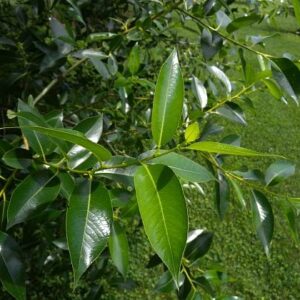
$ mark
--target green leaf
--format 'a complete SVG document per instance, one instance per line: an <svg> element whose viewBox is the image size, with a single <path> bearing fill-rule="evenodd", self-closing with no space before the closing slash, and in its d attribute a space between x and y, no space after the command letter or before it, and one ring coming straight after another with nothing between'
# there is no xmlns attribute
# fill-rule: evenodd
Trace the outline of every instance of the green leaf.
<svg viewBox="0 0 300 300"><path fill-rule="evenodd" d="M21 250L13 238L12 238L5 233L0 231L0 279L2 283L5 288L15 299L20 300L26 300L25 274L25 268L22 262L21 257Z"/></svg>
<svg viewBox="0 0 300 300"><path fill-rule="evenodd" d="M162 293L169 293L175 290L176 290L176 285L172 277L172 275L169 271L165 271L160 277L158 281L155 286L155 290Z"/></svg>
<svg viewBox="0 0 300 300"><path fill-rule="evenodd" d="M134 179L138 204L145 231L151 244L155 251L167 267L172 275L177 286L179 285L179 271L187 237L188 221L186 205L181 186L176 176L169 168L162 165L147 166L143 165L136 172Z"/></svg>
<svg viewBox="0 0 300 300"><path fill-rule="evenodd" d="M72 129L74 130L83 133L86 138L94 143L98 143L102 133L103 125L103 119L102 115L99 116L91 117L84 120ZM69 159L68 163L69 167L73 169L77 167L83 163L91 156L91 152L87 150L87 149L83 147L78 145L74 145L69 151L67 155Z"/></svg>
<svg viewBox="0 0 300 300"><path fill-rule="evenodd" d="M199 164L184 156L176 153L171 153L152 159L149 163L161 164L167 166L172 169L175 174L183 179L187 181L196 182L206 182L211 180L215 180L214 176L205 168Z"/></svg>
<svg viewBox="0 0 300 300"><path fill-rule="evenodd" d="M99 256L106 246L111 231L112 209L108 191L98 182L86 179L82 179L76 183L75 189L71 195L69 207L67 210L66 223L66 231L69 250L74 274L75 284L76 285L83 274L93 262Z"/></svg>
<svg viewBox="0 0 300 300"><path fill-rule="evenodd" d="M217 172L218 178L218 182L216 182L216 200L215 200L217 211L222 221L228 208L230 195L230 187L226 178L220 171Z"/></svg>
<svg viewBox="0 0 300 300"><path fill-rule="evenodd" d="M193 262L204 256L208 251L211 246L213 237L213 233L199 229L189 232L184 257Z"/></svg>
<svg viewBox="0 0 300 300"><path fill-rule="evenodd" d="M243 208L246 208L246 202L245 200L241 189L237 182L232 178L228 178L230 183L231 183L232 186L236 196L240 204Z"/></svg>
<svg viewBox="0 0 300 300"><path fill-rule="evenodd" d="M185 131L185 139L187 143L190 143L196 140L200 137L200 130L198 122L194 122L187 127Z"/></svg>
<svg viewBox="0 0 300 300"><path fill-rule="evenodd" d="M182 74L181 73L178 58L176 50L174 49L170 56L163 65L160 71L157 81L154 98L151 129L154 140L159 148L171 140L175 133L180 120L183 105L184 89Z"/></svg>
<svg viewBox="0 0 300 300"><path fill-rule="evenodd" d="M133 75L137 73L140 67L141 61L141 52L139 46L136 44L131 50L129 55L128 62L128 68L131 74Z"/></svg>
<svg viewBox="0 0 300 300"><path fill-rule="evenodd" d="M277 83L273 80L269 78L267 78L263 80L264 83L268 89L271 95L278 100L283 96L283 94L280 88Z"/></svg>
<svg viewBox="0 0 300 300"><path fill-rule="evenodd" d="M226 118L228 118L227 119L245 126L247 124L244 113L240 107L235 103L227 103L216 110L216 114L217 114Z"/></svg>
<svg viewBox="0 0 300 300"><path fill-rule="evenodd" d="M243 17L238 18L234 20L228 25L226 29L228 33L231 33L243 27L246 27L258 22L263 18L259 15L255 14L251 14L251 15Z"/></svg>
<svg viewBox="0 0 300 300"><path fill-rule="evenodd" d="M70 197L74 189L75 185L74 179L69 173L61 171L57 176L60 180L61 184L61 188L60 192L63 197L68 200L69 200Z"/></svg>
<svg viewBox="0 0 300 300"><path fill-rule="evenodd" d="M278 183L295 174L295 164L292 163L288 161L283 160L279 160L271 164L267 170L266 169L265 179L266 185L274 185Z"/></svg>
<svg viewBox="0 0 300 300"><path fill-rule="evenodd" d="M231 83L229 79L223 71L219 68L215 66L207 66L208 71L221 81L225 87L228 93L231 93L232 89Z"/></svg>
<svg viewBox="0 0 300 300"><path fill-rule="evenodd" d="M193 75L192 80L192 85L191 83L192 89L192 90L199 103L202 110L207 106L207 103L208 99L206 90L203 84L198 78Z"/></svg>
<svg viewBox="0 0 300 300"><path fill-rule="evenodd" d="M229 155L246 156L255 156L270 157L279 156L274 154L261 153L245 148L235 146L227 144L224 144L216 142L202 141L204 142L198 142L190 145L182 149L194 150L211 153L225 154Z"/></svg>
<svg viewBox="0 0 300 300"><path fill-rule="evenodd" d="M300 25L300 1L298 0L292 0L292 2L294 9L295 14L298 24L299 27Z"/></svg>
<svg viewBox="0 0 300 300"><path fill-rule="evenodd" d="M298 68L290 59L286 58L274 58L272 60L276 67L272 66L272 70L273 76L281 88L286 91L287 94L297 103L298 103L298 98L300 95L300 87L299 83L300 77L300 71Z"/></svg>
<svg viewBox="0 0 300 300"><path fill-rule="evenodd" d="M73 42L72 38L69 34L65 27L65 25L60 22L54 17L50 17L50 26L54 40L58 48L58 50L61 55L65 55L72 51L73 47L73 46L69 44Z"/></svg>
<svg viewBox="0 0 300 300"><path fill-rule="evenodd" d="M201 47L203 55L204 58L208 60L214 57L221 49L223 45L223 40L219 34L215 32L212 32L205 28L204 28L202 32L201 39Z"/></svg>
<svg viewBox="0 0 300 300"><path fill-rule="evenodd" d="M109 240L109 249L113 263L117 268L125 279L128 271L129 252L129 248L127 238L124 230L118 223L114 222L112 226L111 233Z"/></svg>
<svg viewBox="0 0 300 300"><path fill-rule="evenodd" d="M32 163L32 157L29 151L21 148L17 148L10 150L3 155L2 159L6 165L16 169L25 169L29 167Z"/></svg>
<svg viewBox="0 0 300 300"><path fill-rule="evenodd" d="M271 205L270 204L267 199L261 192L254 190L252 193L252 199L251 203L252 205L253 219L256 229L257 234L262 244L267 255L269 255L269 246L272 239L274 227L274 219Z"/></svg>
<svg viewBox="0 0 300 300"><path fill-rule="evenodd" d="M111 156L110 152L107 149L100 145L92 142L88 139L81 133L77 131L71 129L53 128L46 128L38 126L27 126L25 127L33 131L39 132L45 135L60 139L79 145L93 153L94 156L100 161L108 160Z"/></svg>
<svg viewBox="0 0 300 300"><path fill-rule="evenodd" d="M19 99L18 104L18 114L17 112L19 126L21 127L23 135L25 136L30 146L34 151L40 155L45 155L53 152L56 146L47 136L39 134L30 130L24 127L29 126L39 126L48 127L47 123L36 109L30 106Z"/></svg>
<svg viewBox="0 0 300 300"><path fill-rule="evenodd" d="M7 228L9 228L16 224L26 221L30 217L33 212L41 206L56 199L60 189L60 184L58 179L55 174L47 170L44 170L28 176L19 184L13 192L9 204L7 214Z"/></svg>

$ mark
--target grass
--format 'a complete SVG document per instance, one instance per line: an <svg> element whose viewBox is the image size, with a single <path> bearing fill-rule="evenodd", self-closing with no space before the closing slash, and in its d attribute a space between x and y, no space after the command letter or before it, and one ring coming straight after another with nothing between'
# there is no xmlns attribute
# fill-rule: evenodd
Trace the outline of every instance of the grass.
<svg viewBox="0 0 300 300"><path fill-rule="evenodd" d="M299 299L300 289L300 263L298 257L300 247L293 241L288 233L287 226L280 213L279 208L275 208L275 232L271 250L271 259L267 259L251 225L251 211L242 211L231 206L230 211L224 221L220 222L214 208L212 196L209 189L207 198L194 193L189 194L190 204L190 228L207 228L215 233L213 247L207 258L203 259L203 267L218 263L228 274L230 280L223 290L224 294L241 296L245 299ZM248 127L243 127L219 119L219 122L226 125L224 136L228 133L235 133L241 136L243 146L260 151L281 154L297 164L297 171L295 176L273 189L280 193L295 196L300 196L299 182L300 178L300 110L292 101L287 105L274 99L264 90L251 97L255 107L255 113L246 109ZM262 51L278 56L289 53L299 60L300 37L293 33L298 29L295 20L290 18L277 18L274 26L264 23L240 31L239 35L274 35L265 41L265 47ZM171 295L159 295L152 292L157 274L161 273L161 269L157 268L151 271L139 268L138 273L136 266L145 265L149 256L150 247L144 240L143 233L139 232L132 244L142 243L139 249L132 249L136 254L133 259L132 276L143 286L133 293L125 294L118 299L163 299L176 299ZM242 159L231 161L236 168L245 164L265 170L273 160L259 158L257 159ZM250 60L255 58L249 56ZM270 199L273 203L275 199Z"/></svg>

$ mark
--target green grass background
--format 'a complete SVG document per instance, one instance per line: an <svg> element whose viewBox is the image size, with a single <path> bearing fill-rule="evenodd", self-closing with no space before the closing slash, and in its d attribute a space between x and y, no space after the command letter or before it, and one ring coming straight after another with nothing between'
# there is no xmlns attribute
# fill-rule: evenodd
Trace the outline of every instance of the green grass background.
<svg viewBox="0 0 300 300"><path fill-rule="evenodd" d="M257 238L251 220L251 212L238 209L232 206L224 221L220 222L216 214L210 189L208 188L206 198L194 192L189 194L190 205L190 228L207 228L215 233L212 249L207 257L203 259L203 268L216 264L222 267L230 279L223 287L224 294L241 296L245 299L300 299L300 264L299 253L300 247L292 239L288 232L288 228L278 208L274 208L275 212L275 231L271 249L271 259L267 259ZM265 152L281 154L297 164L297 170L295 176L273 189L281 193L296 196L300 196L300 109L295 103L291 102L287 105L273 98L266 91L261 91L252 96L255 108L255 113L246 109L248 127L242 127L229 122L219 121L226 125L226 133L236 133L242 137L242 146ZM262 51L278 56L288 53L299 59L300 55L300 36L296 35L297 25L295 19L291 17L285 18L276 18L272 24L264 23L239 31L239 35L275 35L265 41L265 49L261 48ZM172 295L159 295L151 291L161 271L160 267L150 270L145 270L141 265L146 263L152 248L144 241L144 236L141 231L131 243L131 250L134 256L131 262L131 275L141 286L133 292L118 294L117 299L177 299ZM235 168L244 164L265 170L273 159L259 159L241 159L231 162ZM107 300L115 296L108 296ZM231 79L236 75L231 74Z"/></svg>

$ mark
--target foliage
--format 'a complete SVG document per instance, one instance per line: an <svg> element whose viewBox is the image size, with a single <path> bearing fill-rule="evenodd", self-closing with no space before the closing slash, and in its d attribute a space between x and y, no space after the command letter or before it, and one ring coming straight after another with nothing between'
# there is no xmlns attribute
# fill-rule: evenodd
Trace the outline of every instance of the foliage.
<svg viewBox="0 0 300 300"><path fill-rule="evenodd" d="M196 226L189 226L190 205L186 196L191 188L202 192L209 181L213 186L207 191L215 194L215 207L220 219L225 219L231 206L246 213L251 212L257 235L268 257L272 255L270 247L274 229L274 211L278 211L287 219L293 240L298 240L298 221L299 198L277 193L272 187L295 174L295 164L287 160L288 152L279 154L262 152L242 147L240 137L233 134L214 138L214 134L222 132L223 128L216 121L216 116L247 127L247 122L243 106L253 107L253 95L264 88L277 100L298 103L300 72L297 63L290 54L267 53L263 46L268 36L243 36L238 32L264 20L271 20L275 14L291 14L288 3L283 4L254 1L245 6L229 1L78 1L32 0L16 3L2 2L0 9L8 17L4 19L0 41L0 85L3 92L1 99L2 118L1 163L1 263L0 279L6 291L16 299L25 299L35 281L27 275L35 268L26 268L26 258L32 253L42 252L36 258L39 268L59 258L62 263L52 265L60 271L73 265L74 286L81 296L98 300L105 292L107 284L131 290L135 285L128 275L131 254L127 234L143 229L155 253L149 262L148 267L160 266L162 272L155 291L174 294L180 299L240 299L221 288L227 274L217 266L208 264L202 269L201 264L213 242L213 233ZM265 172L253 168L237 169L227 163L231 156L243 156L257 159L271 158L272 162ZM196 48L188 37L190 33L201 37ZM70 263L59 251L69 251ZM116 273L109 273L112 263L123 278ZM81 278L89 284L81 286Z"/></svg>

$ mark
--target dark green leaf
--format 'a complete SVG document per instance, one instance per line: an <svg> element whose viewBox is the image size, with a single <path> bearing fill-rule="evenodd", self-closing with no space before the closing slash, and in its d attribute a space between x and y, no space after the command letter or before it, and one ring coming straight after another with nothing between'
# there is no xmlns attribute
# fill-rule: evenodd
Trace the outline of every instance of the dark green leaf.
<svg viewBox="0 0 300 300"><path fill-rule="evenodd" d="M15 299L20 300L26 300L25 275L25 268L22 262L21 257L21 250L17 244L14 239L13 239L4 232L0 232L0 279L2 283L5 288Z"/></svg>
<svg viewBox="0 0 300 300"><path fill-rule="evenodd" d="M5 163L7 165L13 168L18 169L25 169L29 167L32 163L32 156L29 151L21 148L18 148L10 150L3 155L2 159Z"/></svg>
<svg viewBox="0 0 300 300"><path fill-rule="evenodd" d="M74 179L69 173L65 172L59 172L58 177L60 180L61 184L61 188L60 192L64 198L65 197L68 201L74 189L75 185Z"/></svg>
<svg viewBox="0 0 300 300"><path fill-rule="evenodd" d="M262 19L262 17L256 14L251 14L251 15L238 18L237 18L230 23L227 27L226 29L228 33L231 33L243 27L246 27L258 22Z"/></svg>
<svg viewBox="0 0 300 300"><path fill-rule="evenodd" d="M73 129L84 134L85 137L94 143L98 143L102 133L103 124L103 120L102 115L99 116L91 117L84 120L77 125ZM73 169L77 167L83 163L91 156L91 152L79 145L75 145L68 151L67 155L69 159L68 163L69 167Z"/></svg>
<svg viewBox="0 0 300 300"><path fill-rule="evenodd" d="M192 231L188 233L187 243L184 255L184 257L193 262L202 257L207 253L211 245L213 237L213 233L198 229Z"/></svg>
<svg viewBox="0 0 300 300"><path fill-rule="evenodd" d="M167 167L160 165L149 166L143 165L137 171L135 175L134 180L139 208L144 226L145 231L153 248L168 268L174 279L177 287L179 283L179 273L182 257L186 242L188 226L188 221L185 201L181 186L174 173Z"/></svg>
<svg viewBox="0 0 300 300"><path fill-rule="evenodd" d="M168 271L167 271L163 273L156 284L155 289L157 291L164 293L168 293L172 291L176 290L176 286L174 281L172 277L172 274Z"/></svg>
<svg viewBox="0 0 300 300"><path fill-rule="evenodd" d="M181 73L178 58L176 50L174 50L161 68L157 81L154 98L152 117L152 123L151 125L153 137L159 148L171 140L175 133L181 116L183 103L184 90L182 74Z"/></svg>
<svg viewBox="0 0 300 300"><path fill-rule="evenodd" d="M202 30L201 41L201 46L204 58L208 60L214 57L221 49L223 45L223 40L219 34L215 32L211 32L207 29L206 28Z"/></svg>
<svg viewBox="0 0 300 300"><path fill-rule="evenodd" d="M9 204L7 214L7 228L9 228L16 224L23 222L30 217L33 212L41 206L56 199L60 189L59 181L55 174L47 170L36 173L28 176L19 184L13 192Z"/></svg>
<svg viewBox="0 0 300 300"><path fill-rule="evenodd" d="M291 162L283 160L279 160L271 164L267 170L266 169L265 179L266 185L274 185L280 182L293 175L294 175L295 171L295 164L291 163Z"/></svg>
<svg viewBox="0 0 300 300"><path fill-rule="evenodd" d="M243 125L247 125L244 114L242 110L237 104L233 103L228 103L224 105L216 110L216 113L232 121Z"/></svg>
<svg viewBox="0 0 300 300"><path fill-rule="evenodd" d="M252 193L252 202L251 200L252 205L253 219L257 234L262 244L267 255L269 255L269 249L270 243L272 239L274 227L274 219L272 209L270 204L265 196L261 192L254 190Z"/></svg>
<svg viewBox="0 0 300 300"><path fill-rule="evenodd" d="M228 208L230 195L230 187L226 178L219 170L217 173L218 177L218 181L216 184L216 207L221 220L223 220L226 212Z"/></svg>
<svg viewBox="0 0 300 300"><path fill-rule="evenodd" d="M272 68L273 76L281 88L286 91L286 92L292 99L298 103L298 98L300 95L300 87L299 83L300 77L300 71L298 68L290 59L286 58L275 58L271 60L275 63L275 68L273 65Z"/></svg>
<svg viewBox="0 0 300 300"><path fill-rule="evenodd" d="M36 126L26 126L26 129L30 129L30 130L42 133L42 134L50 136L55 138L64 140L81 146L93 153L94 156L100 161L108 160L111 156L110 152L102 146L98 144L92 142L88 139L81 133L80 132L69 129L53 128L47 128Z"/></svg>
<svg viewBox="0 0 300 300"><path fill-rule="evenodd" d="M18 121L19 125L31 148L37 153L41 155L45 155L53 152L56 146L47 136L39 134L30 130L24 127L29 126L39 126L48 127L46 122L36 109L30 106L19 99L18 104Z"/></svg>
<svg viewBox="0 0 300 300"><path fill-rule="evenodd" d="M187 181L196 182L206 182L215 179L211 173L205 168L197 163L182 155L175 153L171 153L152 159L149 163L161 164L170 167L176 175Z"/></svg>
<svg viewBox="0 0 300 300"><path fill-rule="evenodd" d="M207 136L216 134L221 133L224 129L224 127L222 127L217 124L213 123L209 121L210 122L207 122L202 130L200 138L200 140L204 140L208 137Z"/></svg>
<svg viewBox="0 0 300 300"><path fill-rule="evenodd" d="M109 240L109 248L112 260L114 264L122 275L126 277L128 271L129 251L128 243L126 235L124 230L118 223L114 222L112 226L111 233Z"/></svg>
<svg viewBox="0 0 300 300"><path fill-rule="evenodd" d="M71 195L69 207L67 211L66 222L66 228L68 245L74 274L75 284L76 285L82 275L98 256L99 256L106 246L111 231L112 209L108 191L97 182L86 179L82 179L76 183L75 189Z"/></svg>

